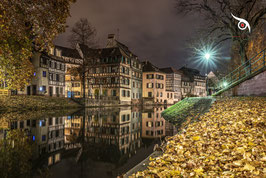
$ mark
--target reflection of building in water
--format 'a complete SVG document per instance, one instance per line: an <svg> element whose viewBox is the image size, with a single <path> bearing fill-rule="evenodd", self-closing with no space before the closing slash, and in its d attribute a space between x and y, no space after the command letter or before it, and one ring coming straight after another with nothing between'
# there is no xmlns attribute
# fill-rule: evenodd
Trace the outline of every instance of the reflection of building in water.
<svg viewBox="0 0 266 178"><path fill-rule="evenodd" d="M142 113L140 109L138 108L132 108L131 113L131 135L130 148L129 146L130 152L136 151L139 147L140 149L141 143L141 125Z"/></svg>
<svg viewBox="0 0 266 178"><path fill-rule="evenodd" d="M122 154L126 154L130 152L135 152L136 149L140 147L140 124L141 120L140 115L140 111L137 110L131 111L131 108L104 108L99 110L99 108L94 110L90 109L86 112L89 119L87 129L88 142L93 143L103 143L109 145L116 145Z"/></svg>
<svg viewBox="0 0 266 178"><path fill-rule="evenodd" d="M165 121L163 117L162 118L161 113L164 109L164 107L152 107L144 110L142 114L142 137L145 138L157 138L165 136Z"/></svg>
<svg viewBox="0 0 266 178"><path fill-rule="evenodd" d="M44 118L36 120L37 119L32 119L17 121L13 121L9 122L9 124L8 128L12 130L13 129L20 129L24 131L31 139L33 143L33 160L37 159L41 157L43 162L41 164L51 165L56 163L60 161L61 157L61 155L60 150L61 152L64 146L64 117L52 117L50 118ZM47 160L42 158L47 157Z"/></svg>
<svg viewBox="0 0 266 178"><path fill-rule="evenodd" d="M76 142L79 136L81 136L81 129L83 116L68 116L66 120L65 118L65 143L72 143Z"/></svg>
<svg viewBox="0 0 266 178"><path fill-rule="evenodd" d="M94 147L98 150L97 154L101 154L98 152L113 152L110 150L115 149L120 156L125 155L130 155L136 152L136 151L141 145L141 111L135 107L132 111L130 107L123 108L92 108L86 109L85 113L86 113L85 121L83 123L83 116L72 116L65 120L65 142L68 143L79 142L78 138L81 138L82 134L82 129L84 132L86 145L87 144L91 145L88 147Z"/></svg>

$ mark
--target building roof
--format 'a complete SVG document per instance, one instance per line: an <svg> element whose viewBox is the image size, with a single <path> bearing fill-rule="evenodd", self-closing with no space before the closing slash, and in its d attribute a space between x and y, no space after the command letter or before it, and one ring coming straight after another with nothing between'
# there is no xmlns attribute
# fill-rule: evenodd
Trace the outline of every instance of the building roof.
<svg viewBox="0 0 266 178"><path fill-rule="evenodd" d="M184 73L189 73L195 75L200 75L200 71L196 69L188 68L184 66L185 67L180 68L179 70L180 70Z"/></svg>
<svg viewBox="0 0 266 178"><path fill-rule="evenodd" d="M98 49L99 51L99 53L102 58L111 57L122 56L122 54L119 48L117 47L113 47L115 48L108 48Z"/></svg>
<svg viewBox="0 0 266 178"><path fill-rule="evenodd" d="M169 74L173 73L180 74L181 76L182 72L180 71L179 71L176 69L172 67L167 67L169 68L160 68L160 70L166 73L170 73Z"/></svg>
<svg viewBox="0 0 266 178"><path fill-rule="evenodd" d="M147 61L142 62L143 66L143 72L158 72L165 73L159 69L159 68L155 66L150 62L146 60Z"/></svg>
<svg viewBox="0 0 266 178"><path fill-rule="evenodd" d="M76 49L69 48L61 46L55 45L55 48L61 50L62 52L62 56L67 57L79 59L81 59L81 57Z"/></svg>
<svg viewBox="0 0 266 178"><path fill-rule="evenodd" d="M127 46L120 42L116 40L115 39L117 47L121 50L129 57L138 57L136 55L131 52Z"/></svg>
<svg viewBox="0 0 266 178"><path fill-rule="evenodd" d="M132 58L137 58L137 56L130 51L128 47L129 46L127 46L119 41L117 40L116 39L115 34L109 34L108 37L106 48L119 48L120 52L125 55L129 58L134 57Z"/></svg>
<svg viewBox="0 0 266 178"><path fill-rule="evenodd" d="M182 72L182 80L185 81L190 82L194 82L194 77L197 76L204 78L206 77L202 75L201 75L199 70L185 67L183 67L178 70L181 72Z"/></svg>

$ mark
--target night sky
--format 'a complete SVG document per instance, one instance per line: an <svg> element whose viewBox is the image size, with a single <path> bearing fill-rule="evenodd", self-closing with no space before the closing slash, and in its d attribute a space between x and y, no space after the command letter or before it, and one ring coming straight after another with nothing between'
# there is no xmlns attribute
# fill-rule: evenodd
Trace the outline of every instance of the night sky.
<svg viewBox="0 0 266 178"><path fill-rule="evenodd" d="M174 67L178 69L186 64L190 67L195 67L201 70L202 69L193 64L193 59L188 60L191 52L187 47L187 40L195 35L198 28L205 22L197 16L185 17L176 13L175 4L175 0L77 0L77 2L71 6L71 17L67 19L67 24L69 27L64 34L62 34L55 40L55 44L65 46L69 46L67 39L71 27L81 18L87 18L90 23L96 28L100 47L105 47L108 34L113 33L117 35L119 30L119 38L118 40L128 46L131 51L138 56L141 61L148 60L159 67ZM224 53L225 57L230 55L228 53Z"/></svg>

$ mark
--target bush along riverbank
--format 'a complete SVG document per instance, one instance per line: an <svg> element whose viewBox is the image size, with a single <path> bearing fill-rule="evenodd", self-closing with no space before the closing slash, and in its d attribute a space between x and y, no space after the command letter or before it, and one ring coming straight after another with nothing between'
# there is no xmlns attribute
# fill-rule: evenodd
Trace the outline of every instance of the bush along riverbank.
<svg viewBox="0 0 266 178"><path fill-rule="evenodd" d="M266 145L265 135L266 101L266 97L237 97L231 98L218 99L212 106L209 111L198 118L199 122L195 122L189 125L182 133L169 138L163 149L163 154L155 158L150 157L150 162L147 169L132 175L131 177L219 177L265 177L266 171L266 155L265 151Z"/></svg>
<svg viewBox="0 0 266 178"><path fill-rule="evenodd" d="M0 99L0 111L14 111L21 110L19 111L28 110L51 110L60 109L77 108L82 107L82 106L68 98L53 97L39 96L22 96L16 95L18 96L1 96Z"/></svg>

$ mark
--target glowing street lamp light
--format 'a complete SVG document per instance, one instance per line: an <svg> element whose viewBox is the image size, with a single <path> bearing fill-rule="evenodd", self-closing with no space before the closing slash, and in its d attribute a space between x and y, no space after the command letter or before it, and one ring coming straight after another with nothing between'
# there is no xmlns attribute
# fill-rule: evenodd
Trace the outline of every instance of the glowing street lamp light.
<svg viewBox="0 0 266 178"><path fill-rule="evenodd" d="M224 88L225 87L228 85L226 81L224 81L223 84Z"/></svg>
<svg viewBox="0 0 266 178"><path fill-rule="evenodd" d="M208 53L206 53L205 56L206 59L209 60L211 55Z"/></svg>

